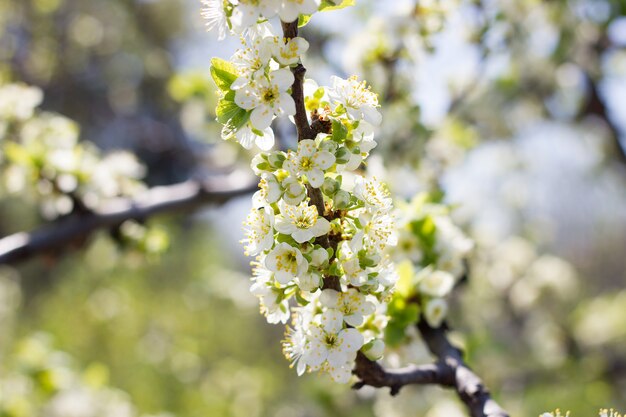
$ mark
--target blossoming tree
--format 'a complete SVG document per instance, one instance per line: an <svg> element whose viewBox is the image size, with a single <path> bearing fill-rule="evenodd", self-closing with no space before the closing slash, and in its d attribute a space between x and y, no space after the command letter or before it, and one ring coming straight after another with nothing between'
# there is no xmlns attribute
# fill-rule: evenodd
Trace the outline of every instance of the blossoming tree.
<svg viewBox="0 0 626 417"><path fill-rule="evenodd" d="M224 140L237 142L252 155L249 165L258 178L258 184L230 186L193 180L173 186L148 189L141 180L145 171L131 154L120 152L104 154L87 142L79 142L77 126L63 116L36 110L43 97L39 89L11 83L0 87L0 134L5 155L0 164L8 193L27 193L46 219L56 219L54 226L29 235L16 234L0 240L0 262L10 263L81 240L98 228L110 228L119 240L148 252L161 252L166 245L163 232L140 224L146 217L169 210L192 208L207 202L219 202L254 191L250 211L243 225L245 254L253 258L251 291L268 323L287 325L281 349L299 377L307 373L327 374L335 383L389 390L393 397L406 385L435 385L454 390L471 416L509 416L492 396L478 374L467 366L462 350L450 341L447 317L453 291L466 281L470 272L467 259L476 245L452 220L453 207L444 202L438 176L448 161L438 159L425 169L431 189L408 198L393 195L369 163L377 132L385 127L379 99L365 79L332 75L328 86L307 78L303 60L311 45L298 31L321 14L351 6L355 1L305 0L203 0L203 17L221 41L228 36L240 37L241 46L228 60L212 58L210 73L219 93L215 114ZM418 334L435 361L420 366L388 360L387 353L414 342ZM107 415L128 409L116 391L105 389L92 395L98 402L114 404L101 412ZM298 143L289 150L277 123L291 123ZM84 391L78 376L70 376L77 391L57 396L50 410ZM380 61L388 67L406 53L400 45L388 56L381 45ZM569 271L557 258L535 260L534 266L549 265ZM46 343L34 337L30 347L46 356ZM386 100L402 96L389 81ZM621 417L616 411L602 409L600 417ZM13 413L0 397L0 413ZM560 410L540 417L562 417Z"/></svg>

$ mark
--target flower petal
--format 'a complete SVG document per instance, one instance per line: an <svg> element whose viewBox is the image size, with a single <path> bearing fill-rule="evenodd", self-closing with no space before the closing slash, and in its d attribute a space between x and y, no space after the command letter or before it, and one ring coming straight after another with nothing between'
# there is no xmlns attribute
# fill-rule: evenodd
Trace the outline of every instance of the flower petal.
<svg viewBox="0 0 626 417"><path fill-rule="evenodd" d="M331 333L336 333L340 331L343 325L343 315L338 310L330 309L322 314L321 322L323 327L326 332Z"/></svg>
<svg viewBox="0 0 626 417"><path fill-rule="evenodd" d="M254 109L250 115L250 121L255 128L259 130L263 131L269 127L273 119L274 115L270 107L265 105L260 105Z"/></svg>
<svg viewBox="0 0 626 417"><path fill-rule="evenodd" d="M314 163L316 164L319 169L325 170L331 167L335 163L336 159L334 155L329 152L325 151L317 152L313 158Z"/></svg>
<svg viewBox="0 0 626 417"><path fill-rule="evenodd" d="M331 289L326 289L321 292L320 298L320 302L325 306L329 308L335 309L339 308L339 292Z"/></svg>
<svg viewBox="0 0 626 417"><path fill-rule="evenodd" d="M324 174L322 170L315 168L312 169L306 173L308 179L311 186L315 188L318 188L322 186L324 181Z"/></svg>
<svg viewBox="0 0 626 417"><path fill-rule="evenodd" d="M270 150L274 144L274 133L272 129L268 127L268 128L263 131L263 136L256 136L255 144L262 150L266 151Z"/></svg>
<svg viewBox="0 0 626 417"><path fill-rule="evenodd" d="M348 328L340 332L338 338L340 345L344 349L348 352L355 352L360 349L363 345L364 341L362 334L357 330L352 328Z"/></svg>
<svg viewBox="0 0 626 417"><path fill-rule="evenodd" d="M285 91L293 85L295 79L293 73L287 68L281 68L281 69L274 71L270 73L271 83L277 86L281 92Z"/></svg>

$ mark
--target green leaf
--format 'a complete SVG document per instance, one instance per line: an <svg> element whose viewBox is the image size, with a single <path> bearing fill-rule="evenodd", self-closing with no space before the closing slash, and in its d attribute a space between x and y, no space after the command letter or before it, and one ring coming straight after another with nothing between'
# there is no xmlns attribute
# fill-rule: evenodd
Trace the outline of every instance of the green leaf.
<svg viewBox="0 0 626 417"><path fill-rule="evenodd" d="M239 107L234 101L234 91L229 91L223 98L219 100L216 111L217 120L221 123L227 125L230 129L235 131L244 125L249 120L250 112Z"/></svg>
<svg viewBox="0 0 626 417"><path fill-rule="evenodd" d="M238 77L238 73L236 68L231 62L218 58L212 58L210 71L213 79L218 88L219 88L223 91L228 92L232 84Z"/></svg>
<svg viewBox="0 0 626 417"><path fill-rule="evenodd" d="M346 7L352 6L355 4L355 0L347 0L337 1L327 0L323 0L319 8L320 11L326 11L342 9Z"/></svg>
<svg viewBox="0 0 626 417"><path fill-rule="evenodd" d="M328 11L341 9L347 7L354 5L356 0L339 0L335 1L331 0L323 0L318 10L321 11ZM300 15L298 21L298 26L299 28L307 25L312 17L311 15Z"/></svg>
<svg viewBox="0 0 626 417"><path fill-rule="evenodd" d="M400 345L404 340L406 336L405 333L405 326L399 326L391 321L385 329L385 344L391 347L396 347Z"/></svg>
<svg viewBox="0 0 626 417"><path fill-rule="evenodd" d="M344 124L340 120L332 119L332 134L331 139L337 143L343 143L346 139L348 134L348 130Z"/></svg>
<svg viewBox="0 0 626 417"><path fill-rule="evenodd" d="M307 25L311 18L311 15L305 15L303 14L299 16L298 23L298 28L303 27L306 25Z"/></svg>

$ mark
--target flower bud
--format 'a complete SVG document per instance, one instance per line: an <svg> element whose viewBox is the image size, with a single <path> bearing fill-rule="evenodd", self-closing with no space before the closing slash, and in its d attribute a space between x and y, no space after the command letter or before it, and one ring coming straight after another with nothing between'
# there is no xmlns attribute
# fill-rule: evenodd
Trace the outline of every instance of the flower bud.
<svg viewBox="0 0 626 417"><path fill-rule="evenodd" d="M320 142L319 149L322 151L327 151L334 154L337 150L338 146L337 143L331 140L324 140Z"/></svg>
<svg viewBox="0 0 626 417"><path fill-rule="evenodd" d="M269 154L268 161L270 165L274 168L282 168L283 163L286 159L285 155L281 152L273 152Z"/></svg>
<svg viewBox="0 0 626 417"><path fill-rule="evenodd" d="M368 359L375 361L381 359L384 353L385 345L383 341L379 339L375 339L367 343L363 348L363 352Z"/></svg>
<svg viewBox="0 0 626 417"><path fill-rule="evenodd" d="M283 182L284 192L283 198L286 203L293 205L297 205L305 199L306 195L306 188L298 181L294 177L289 177Z"/></svg>
<svg viewBox="0 0 626 417"><path fill-rule="evenodd" d="M350 194L344 190L338 190L333 199L334 208L337 209L344 209L348 207L350 203Z"/></svg>
<svg viewBox="0 0 626 417"><path fill-rule="evenodd" d="M324 182L321 188L323 193L328 196L332 197L340 188L340 183L336 180L332 178L328 177L326 178L325 178Z"/></svg>
<svg viewBox="0 0 626 417"><path fill-rule="evenodd" d="M342 146L342 147L338 148L337 152L335 153L336 159L336 163L339 164L345 164L350 161L351 157L351 153L350 152L347 148Z"/></svg>

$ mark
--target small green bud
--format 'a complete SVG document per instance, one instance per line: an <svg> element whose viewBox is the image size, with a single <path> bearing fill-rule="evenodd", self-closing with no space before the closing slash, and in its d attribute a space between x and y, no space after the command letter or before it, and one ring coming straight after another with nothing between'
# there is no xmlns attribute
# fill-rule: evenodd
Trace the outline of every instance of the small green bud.
<svg viewBox="0 0 626 417"><path fill-rule="evenodd" d="M282 153L278 152L274 152L269 155L268 160L269 164L274 168L282 168L283 162L284 162L286 158Z"/></svg>
<svg viewBox="0 0 626 417"><path fill-rule="evenodd" d="M323 151L327 151L334 154L336 151L338 147L337 143L331 140L322 140L319 146L319 149Z"/></svg>
<svg viewBox="0 0 626 417"><path fill-rule="evenodd" d="M381 359L384 353L385 345L383 341L379 339L375 339L367 343L363 348L363 352L368 359L375 361Z"/></svg>
<svg viewBox="0 0 626 417"><path fill-rule="evenodd" d="M338 148L338 149L335 154L336 158L336 163L339 164L344 164L348 163L351 157L351 153L350 152L347 148L342 146L342 147Z"/></svg>
<svg viewBox="0 0 626 417"><path fill-rule="evenodd" d="M337 209L344 209L348 207L350 203L350 194L344 190L338 190L333 199L334 207Z"/></svg>
<svg viewBox="0 0 626 417"><path fill-rule="evenodd" d="M339 191L340 187L340 186L339 182L332 178L328 177L326 177L323 184L321 188L323 193L328 196L330 197L334 196L337 191Z"/></svg>

